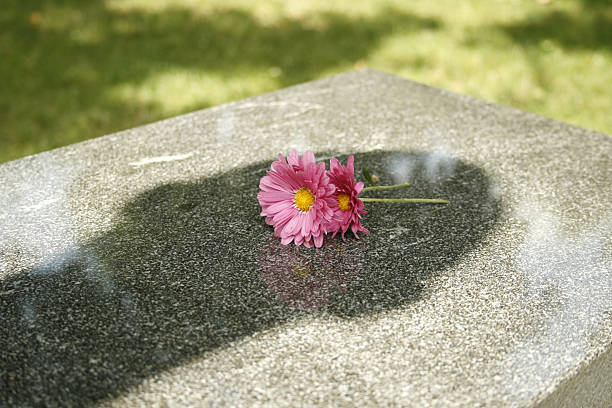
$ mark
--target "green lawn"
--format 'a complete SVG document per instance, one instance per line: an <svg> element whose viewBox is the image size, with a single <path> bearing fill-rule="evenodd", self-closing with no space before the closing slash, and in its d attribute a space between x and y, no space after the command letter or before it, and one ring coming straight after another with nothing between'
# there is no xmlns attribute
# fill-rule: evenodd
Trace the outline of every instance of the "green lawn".
<svg viewBox="0 0 612 408"><path fill-rule="evenodd" d="M432 1L368 0L314 1L296 0L270 1L128 0L5 0L0 15L0 162L165 118L360 67L365 65L439 87L473 95L606 133L612 133L612 2L606 0L445 0Z"/></svg>

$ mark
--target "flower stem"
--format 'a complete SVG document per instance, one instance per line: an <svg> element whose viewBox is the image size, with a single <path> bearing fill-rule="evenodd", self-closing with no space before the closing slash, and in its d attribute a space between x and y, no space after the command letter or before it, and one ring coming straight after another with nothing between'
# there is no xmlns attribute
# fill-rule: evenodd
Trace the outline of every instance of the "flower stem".
<svg viewBox="0 0 612 408"><path fill-rule="evenodd" d="M400 203L422 203L443 204L449 204L449 200L437 199L429 199L407 198L358 198L364 202L377 202Z"/></svg>
<svg viewBox="0 0 612 408"><path fill-rule="evenodd" d="M406 183L402 184L393 185L385 186L377 186L363 187L362 192L378 190L386 190L400 188L405 187L409 187L411 183Z"/></svg>

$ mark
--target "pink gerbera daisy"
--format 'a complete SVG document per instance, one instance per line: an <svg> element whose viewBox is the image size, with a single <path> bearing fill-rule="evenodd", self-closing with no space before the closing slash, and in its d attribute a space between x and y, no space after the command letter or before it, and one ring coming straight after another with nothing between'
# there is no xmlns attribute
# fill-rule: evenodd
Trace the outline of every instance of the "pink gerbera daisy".
<svg viewBox="0 0 612 408"><path fill-rule="evenodd" d="M354 158L352 155L348 158L346 167L342 166L339 161L335 158L330 159L330 169L327 173L331 183L335 185L336 189L334 196L335 199L332 208L335 214L331 230L334 236L341 230L343 241L345 233L350 226L356 238L359 238L356 232L362 232L369 235L369 231L362 226L360 221L361 215L368 213L364 209L364 203L357 197L365 185L361 182L356 182L354 176Z"/></svg>
<svg viewBox="0 0 612 408"><path fill-rule="evenodd" d="M293 241L297 247L303 243L306 247L322 246L324 234L328 232L334 216L331 206L337 202L334 195L336 189L330 182L323 163L316 163L314 153L308 150L301 158L294 149L288 157L288 163L280 153L277 161L273 162L270 170L261 180L259 186L261 190L257 197L262 209L261 216L266 216L266 223L274 227L274 235L281 238L281 244L286 245Z"/></svg>

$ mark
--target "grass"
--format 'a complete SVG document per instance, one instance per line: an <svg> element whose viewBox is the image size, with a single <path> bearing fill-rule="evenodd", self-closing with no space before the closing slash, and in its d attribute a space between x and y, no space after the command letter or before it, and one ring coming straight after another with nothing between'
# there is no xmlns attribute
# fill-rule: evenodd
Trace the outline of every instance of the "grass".
<svg viewBox="0 0 612 408"><path fill-rule="evenodd" d="M612 6L608 0L505 0L440 1L360 0L321 1L285 0L271 1L183 0L9 0L0 11L0 163L9 160L127 128L360 67L367 66L454 91L472 95L606 133L612 133Z"/></svg>

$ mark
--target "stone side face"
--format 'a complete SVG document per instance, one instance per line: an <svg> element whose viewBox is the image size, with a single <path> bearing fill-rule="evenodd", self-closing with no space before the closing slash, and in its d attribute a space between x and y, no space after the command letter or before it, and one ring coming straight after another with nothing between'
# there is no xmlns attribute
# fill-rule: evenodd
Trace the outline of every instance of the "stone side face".
<svg viewBox="0 0 612 408"><path fill-rule="evenodd" d="M477 406L610 406L612 307L612 137L371 70L351 72L129 130L0 165L0 406L411 406L434 407ZM258 183L279 153L313 150L321 161L336 156L344 163L352 153L358 170L364 165L385 184L411 182L412 187L377 195L449 199L449 206L367 204L362 223L372 233L359 239L328 239L320 250L282 246L259 215Z"/></svg>
<svg viewBox="0 0 612 408"><path fill-rule="evenodd" d="M571 374L573 375L553 389L552 392L539 402L534 405L539 408L568 407L612 407L612 377L610 373L612 365L612 351L609 349L598 356L591 361L585 363Z"/></svg>

